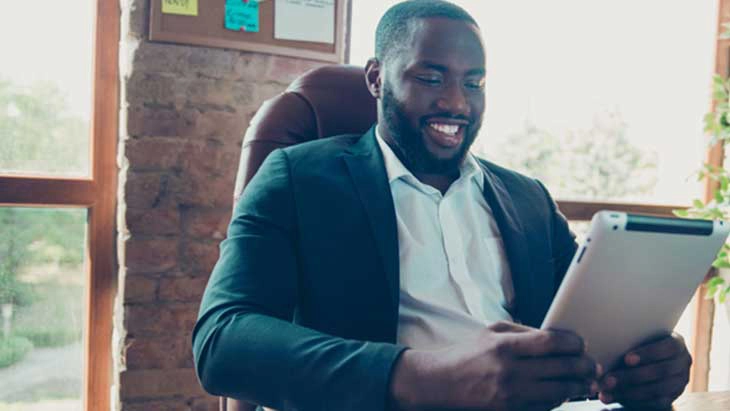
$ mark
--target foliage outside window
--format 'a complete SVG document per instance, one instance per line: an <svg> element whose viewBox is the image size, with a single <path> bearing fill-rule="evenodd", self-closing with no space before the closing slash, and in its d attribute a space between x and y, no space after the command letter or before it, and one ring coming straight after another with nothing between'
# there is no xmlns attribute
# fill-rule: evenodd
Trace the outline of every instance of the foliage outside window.
<svg viewBox="0 0 730 411"><path fill-rule="evenodd" d="M710 164L704 164L703 168L698 172L698 181L708 178L717 183L712 193L712 199L706 202L695 199L692 207L687 210L677 210L674 214L683 217L718 220L730 220L730 169L726 161L722 166L714 166ZM705 132L710 135L710 145L722 144L723 149L726 154L730 143L730 79L717 74L713 78L712 92L714 103L714 110L705 116ZM707 282L707 298L717 298L719 303L725 303L730 293L730 282L725 276L715 276ZM730 244L724 244L712 265L719 269L730 269ZM730 39L730 22L723 25L726 31L721 35L720 39Z"/></svg>

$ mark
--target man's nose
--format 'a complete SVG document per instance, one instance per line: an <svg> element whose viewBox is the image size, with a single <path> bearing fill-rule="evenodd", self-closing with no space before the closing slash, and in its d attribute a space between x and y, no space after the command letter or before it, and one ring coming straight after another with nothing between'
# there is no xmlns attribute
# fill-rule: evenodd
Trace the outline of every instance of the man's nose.
<svg viewBox="0 0 730 411"><path fill-rule="evenodd" d="M452 83L446 87L437 101L438 110L447 112L455 116L459 115L468 117L470 114L470 106L465 94L465 91L461 85Z"/></svg>

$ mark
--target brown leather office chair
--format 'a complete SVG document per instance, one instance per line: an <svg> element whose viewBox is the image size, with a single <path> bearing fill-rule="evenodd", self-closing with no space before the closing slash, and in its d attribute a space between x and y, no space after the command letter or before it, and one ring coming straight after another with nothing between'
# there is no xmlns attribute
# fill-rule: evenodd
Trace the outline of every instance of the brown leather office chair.
<svg viewBox="0 0 730 411"><path fill-rule="evenodd" d="M282 93L265 102L253 118L244 138L234 193L234 201L238 200L245 187L268 155L275 149L330 136L353 133L365 133L376 120L376 102L367 89L365 81L363 68L353 66L337 65L323 67L307 72L298 78ZM256 409L254 405L231 399L222 398L220 404L221 411L252 411Z"/></svg>

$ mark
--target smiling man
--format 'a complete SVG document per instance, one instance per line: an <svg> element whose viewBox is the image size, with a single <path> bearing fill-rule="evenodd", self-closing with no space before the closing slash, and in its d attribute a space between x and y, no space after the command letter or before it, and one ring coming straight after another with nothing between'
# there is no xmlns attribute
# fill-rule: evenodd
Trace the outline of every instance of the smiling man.
<svg viewBox="0 0 730 411"><path fill-rule="evenodd" d="M485 52L478 25L468 13L451 3L437 0L411 0L395 5L383 17L376 32L376 55L366 66L366 83L378 103L378 123L364 135L339 136L273 152L250 183L237 206L220 257L205 292L193 338L196 368L207 391L282 410L547 410L572 397L600 393L602 400L653 408L666 407L685 387L691 360L680 337L671 335L626 353L625 364L605 373L586 353L581 339L572 333L537 330L577 248L572 233L541 183L473 156L469 151L481 125L485 106Z"/></svg>

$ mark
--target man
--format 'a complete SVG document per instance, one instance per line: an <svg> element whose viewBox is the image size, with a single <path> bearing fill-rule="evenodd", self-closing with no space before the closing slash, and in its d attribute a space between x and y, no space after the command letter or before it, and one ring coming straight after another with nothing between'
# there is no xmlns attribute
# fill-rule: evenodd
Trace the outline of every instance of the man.
<svg viewBox="0 0 730 411"><path fill-rule="evenodd" d="M485 101L485 52L477 23L463 9L441 0L411 0L392 7L381 20L376 33L376 57L366 64L366 84L378 101L378 124L363 136L342 136L275 151L264 163L238 203L219 260L206 289L194 335L194 352L200 380L210 393L243 399L281 410L547 410L572 397L599 393L602 400L655 408L667 407L685 387L691 360L680 337L672 335L628 352L624 364L606 373L587 355L581 339L572 333L537 330L577 247L572 233L541 183L472 156L468 151L481 125Z"/></svg>

